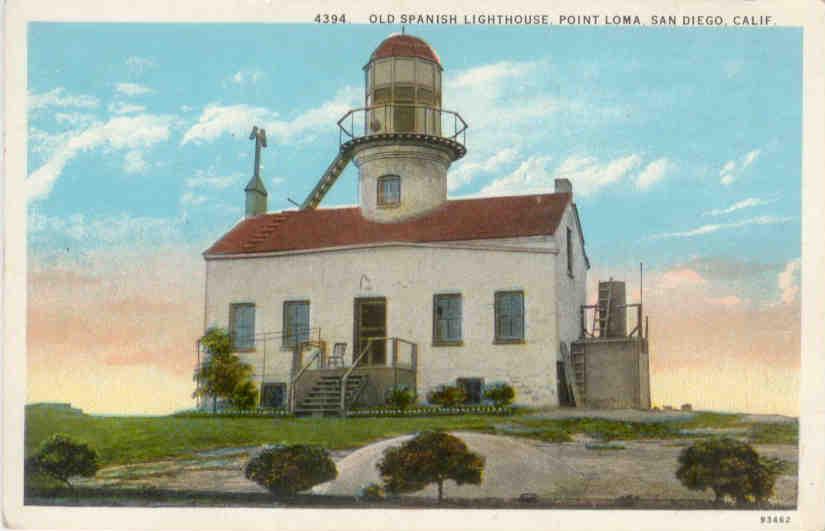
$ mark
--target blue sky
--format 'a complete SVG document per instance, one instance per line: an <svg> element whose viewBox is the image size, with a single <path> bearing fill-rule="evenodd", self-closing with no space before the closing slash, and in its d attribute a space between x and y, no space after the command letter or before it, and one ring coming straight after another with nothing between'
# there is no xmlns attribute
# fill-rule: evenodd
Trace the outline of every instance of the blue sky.
<svg viewBox="0 0 825 531"><path fill-rule="evenodd" d="M757 260L770 256L780 263L799 256L801 95L801 30L771 30L548 27L421 27L408 28L434 45L445 65L445 107L458 110L469 124L467 158L453 166L450 196L541 191L562 173L573 179L591 256L602 262L646 261L655 267L694 256L714 254ZM134 219L165 230L151 237L177 237L207 243L242 215L243 187L251 172L252 145L245 137L254 122L269 127L270 146L262 158L271 209L289 208L288 197L301 201L338 148L337 117L362 101L362 67L378 42L397 27L358 25L323 27L311 25L35 24L29 29L30 181L39 170L51 189L36 191L31 204L43 227L81 215L85 225L117 219L127 226L123 237L132 237ZM46 230L33 232L33 246L43 250L69 243L79 247L105 245L107 239L81 238ZM351 166L326 199L326 205L355 203L355 169Z"/></svg>
<svg viewBox="0 0 825 531"><path fill-rule="evenodd" d="M645 303L652 320L654 402L794 413L799 357L802 30L798 29L414 26L406 30L430 42L445 65L443 106L459 112L469 125L466 157L452 166L449 176L450 197L550 192L556 177L571 178L591 261L590 285L609 276L635 281L639 261L649 266ZM261 154L270 210L292 208L286 198L302 201L338 150L337 119L363 103L363 67L373 49L397 27L373 25L125 24L33 24L29 28L28 66L29 92L29 400L70 400L97 411L169 411L190 404L192 342L202 331L203 263L199 253L243 216L244 188L252 173L253 143L247 138L253 125L266 127L270 146ZM321 206L357 203L355 167L348 168ZM165 382L147 391L146 382ZM152 392L152 403L138 398ZM54 386L56 379L75 385Z"/></svg>

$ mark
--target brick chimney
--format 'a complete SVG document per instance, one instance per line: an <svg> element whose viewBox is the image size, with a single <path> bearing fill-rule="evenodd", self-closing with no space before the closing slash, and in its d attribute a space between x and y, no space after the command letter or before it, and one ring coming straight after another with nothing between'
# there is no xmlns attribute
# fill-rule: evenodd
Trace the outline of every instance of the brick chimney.
<svg viewBox="0 0 825 531"><path fill-rule="evenodd" d="M555 179L555 193L567 193L572 194L573 192L572 184L570 180L565 178Z"/></svg>

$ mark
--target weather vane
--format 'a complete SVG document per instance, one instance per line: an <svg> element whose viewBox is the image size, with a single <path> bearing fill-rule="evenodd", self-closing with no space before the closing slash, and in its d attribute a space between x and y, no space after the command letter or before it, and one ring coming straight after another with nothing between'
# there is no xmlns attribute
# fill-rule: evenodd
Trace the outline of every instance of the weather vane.
<svg viewBox="0 0 825 531"><path fill-rule="evenodd" d="M255 148L254 171L254 176L260 177L260 156L262 147L267 147L266 134L264 129L254 126L249 137L250 140L255 139Z"/></svg>

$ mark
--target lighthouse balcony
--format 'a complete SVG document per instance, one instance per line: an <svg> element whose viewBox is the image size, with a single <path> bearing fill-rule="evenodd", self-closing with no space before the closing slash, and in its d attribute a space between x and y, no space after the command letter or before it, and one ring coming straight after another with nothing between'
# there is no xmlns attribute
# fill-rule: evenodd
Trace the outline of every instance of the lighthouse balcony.
<svg viewBox="0 0 825 531"><path fill-rule="evenodd" d="M338 122L341 148L345 149L362 142L383 139L419 139L430 142L446 144L460 152L461 157L466 151L465 147L467 124L459 113L429 105L417 104L387 103L350 110Z"/></svg>

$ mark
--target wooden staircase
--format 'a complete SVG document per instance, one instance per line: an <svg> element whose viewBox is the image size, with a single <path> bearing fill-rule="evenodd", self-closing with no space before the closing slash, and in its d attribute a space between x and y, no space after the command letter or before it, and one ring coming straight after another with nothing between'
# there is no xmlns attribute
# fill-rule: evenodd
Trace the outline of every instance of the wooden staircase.
<svg viewBox="0 0 825 531"><path fill-rule="evenodd" d="M302 210L309 209L315 209L320 203L326 194L346 167L352 158L353 154L351 149L342 149L331 163L318 182L299 208Z"/></svg>
<svg viewBox="0 0 825 531"><path fill-rule="evenodd" d="M323 375L320 379L305 396L300 399L294 411L295 415L336 415L341 413L340 407L341 395L341 376ZM346 386L346 403L351 404L355 402L368 382L368 375L354 373L349 376Z"/></svg>
<svg viewBox="0 0 825 531"><path fill-rule="evenodd" d="M582 407L586 405L586 376L585 353L585 348L584 343L574 341L571 345L571 353L573 372L573 380L572 384L574 393L574 398L576 407Z"/></svg>

